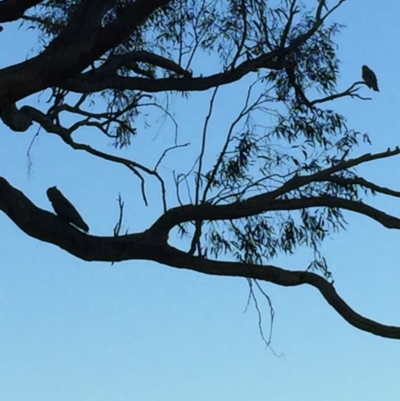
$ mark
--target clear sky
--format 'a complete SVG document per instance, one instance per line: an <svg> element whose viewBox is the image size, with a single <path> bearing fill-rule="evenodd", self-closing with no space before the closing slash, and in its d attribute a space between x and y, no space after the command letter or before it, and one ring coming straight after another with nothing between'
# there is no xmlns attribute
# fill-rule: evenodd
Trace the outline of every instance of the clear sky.
<svg viewBox="0 0 400 401"><path fill-rule="evenodd" d="M272 400L277 401L398 400L400 392L400 342L377 337L353 328L328 306L317 291L311 287L283 288L266 283L262 286L272 299L275 312L272 347L278 356L265 347L259 335L257 316L253 306L245 313L249 287L244 279L212 277L146 262L134 261L111 265L106 263L85 263L50 244L40 242L23 234L4 214L0 214L0 383L1 401L117 401L138 400L155 401ZM38 127L32 127L28 133L16 134L0 124L0 173L39 206L52 210L45 194L48 186L57 185L79 209L95 235L110 235L118 216L117 197L120 191L127 205L125 228L132 232L143 230L161 213L155 185L150 186L151 207L142 206L138 181L123 168L66 148L58 137L41 132L31 151L33 167L28 171L27 150ZM361 89L372 101L338 100L334 106L347 117L351 127L370 134L372 146L362 145L352 156L367 152L378 152L400 144L399 108L400 102L400 45L399 2L374 0L348 1L330 19L348 25L337 38L341 68L339 88L345 89L360 78L361 65L368 64L379 78L380 93ZM400 325L400 232L388 230L363 217L347 213L348 229L325 242L323 249L333 273L337 290L353 308L363 315L387 324ZM180 124L180 141L194 143L200 135L210 93L192 95L189 102L176 101L175 105L186 105L183 109L175 111ZM173 142L173 124L167 123L157 129L142 130L130 149L123 152L125 156L144 162L150 153L155 161L165 145ZM34 32L18 32L7 24L0 36L1 67L24 60L35 44ZM360 169L368 179L399 190L400 158L368 165ZM223 111L236 88L223 88L213 124L215 132L229 120L229 110ZM162 172L167 175L191 162L189 148L166 159ZM309 253L300 252L294 256L276 259L275 265L302 270L309 262ZM374 205L400 217L400 200L380 197L369 200ZM34 95L30 104L44 106L48 95ZM265 326L268 331L268 306L260 296ZM113 152L113 148L103 141L103 149ZM83 141L88 138L84 133L77 138Z"/></svg>

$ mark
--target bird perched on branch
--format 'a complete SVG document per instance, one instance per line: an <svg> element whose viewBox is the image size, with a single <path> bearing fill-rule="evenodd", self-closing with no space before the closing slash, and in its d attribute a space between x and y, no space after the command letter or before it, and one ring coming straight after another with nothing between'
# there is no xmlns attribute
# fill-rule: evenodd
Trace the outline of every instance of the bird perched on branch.
<svg viewBox="0 0 400 401"><path fill-rule="evenodd" d="M368 87L374 90L379 92L378 84L377 79L375 74L370 68L365 65L363 65L362 68L362 78Z"/></svg>
<svg viewBox="0 0 400 401"><path fill-rule="evenodd" d="M50 187L47 191L47 195L52 205L54 210L59 217L66 222L70 223L88 233L89 228L73 205L68 201L61 192L55 187Z"/></svg>

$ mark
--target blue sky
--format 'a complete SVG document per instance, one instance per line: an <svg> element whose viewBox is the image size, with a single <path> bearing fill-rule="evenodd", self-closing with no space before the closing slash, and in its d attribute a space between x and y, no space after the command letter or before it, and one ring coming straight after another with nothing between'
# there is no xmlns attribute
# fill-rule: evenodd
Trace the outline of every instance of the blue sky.
<svg viewBox="0 0 400 401"><path fill-rule="evenodd" d="M85 263L54 246L26 237L5 215L0 214L1 251L0 280L0 385L3 400L10 401L122 401L136 399L149 401L180 400L206 401L219 400L331 401L338 400L390 401L398 399L400 392L400 346L398 341L383 339L355 329L334 312L313 287L283 288L266 283L263 287L272 299L276 315L273 333L273 348L278 357L265 347L259 335L257 316L253 306L245 313L249 287L244 279L212 277L146 262L134 261L115 264ZM26 153L37 126L22 134L12 133L2 124L0 130L0 173L41 207L51 210L45 191L49 186L58 185L77 207L95 235L110 235L118 216L116 199L120 191L127 205L125 228L133 232L145 229L161 212L155 181L149 186L151 206L146 208L141 201L138 181L123 168L66 148L57 137L41 132L31 151L33 165L29 173ZM335 102L335 108L348 118L349 125L371 136L372 146L362 145L353 155L381 151L399 144L400 127L397 115L400 102L399 64L400 6L395 2L385 3L373 0L358 2L348 0L330 19L348 25L337 38L341 63L340 89L360 79L361 64L368 64L377 73L381 93L361 89L372 101L342 100ZM400 325L400 263L399 232L388 230L361 216L347 213L348 229L325 242L323 249L333 273L337 290L356 311L386 324ZM210 92L191 96L189 102L174 101L178 118L182 142L191 141L193 147L201 132ZM167 122L163 127L143 131L123 155L146 163L147 154L155 155L173 141L173 125ZM17 33L12 26L5 25L0 37L1 67L24 60L35 42L32 31ZM365 165L358 170L379 184L399 189L400 158ZM233 87L223 89L218 105L221 111L213 120L213 131L222 130L229 121L226 103L232 96ZM190 163L191 150L186 148L166 159L162 171L165 175ZM292 269L303 269L309 262L309 253L301 251L291 257L280 257L274 264ZM381 197L369 200L371 204L399 216L400 200ZM268 331L268 306L260 296L265 325ZM34 95L29 102L41 107L48 98ZM105 142L104 149L113 151Z"/></svg>

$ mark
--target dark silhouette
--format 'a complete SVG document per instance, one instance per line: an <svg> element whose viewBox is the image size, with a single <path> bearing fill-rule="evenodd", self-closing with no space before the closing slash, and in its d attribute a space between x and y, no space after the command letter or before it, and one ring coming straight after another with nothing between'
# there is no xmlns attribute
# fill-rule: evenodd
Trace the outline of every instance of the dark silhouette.
<svg viewBox="0 0 400 401"><path fill-rule="evenodd" d="M378 84L377 79L375 74L370 68L365 65L363 65L362 68L362 78L369 88L373 89L375 91L379 92Z"/></svg>
<svg viewBox="0 0 400 401"><path fill-rule="evenodd" d="M72 224L86 232L88 232L89 228L80 215L76 209L64 196L55 186L51 187L47 190L47 195L49 199L52 204L53 208L58 216L65 221Z"/></svg>

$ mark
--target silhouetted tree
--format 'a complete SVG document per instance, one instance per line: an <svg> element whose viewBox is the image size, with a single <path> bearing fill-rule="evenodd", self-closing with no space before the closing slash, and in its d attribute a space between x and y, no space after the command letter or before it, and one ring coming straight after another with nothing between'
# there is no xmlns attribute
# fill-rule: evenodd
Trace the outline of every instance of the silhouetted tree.
<svg viewBox="0 0 400 401"><path fill-rule="evenodd" d="M67 146L128 168L142 184L142 197L146 203L146 176L158 179L163 208L161 215L146 231L119 236L120 222L112 237L89 236L47 211L40 209L3 177L0 181L0 208L27 235L55 244L81 259L92 261L152 260L171 267L188 269L212 275L246 277L251 285L263 280L284 286L311 285L318 289L329 304L354 327L385 337L400 338L400 328L384 325L360 316L347 305L337 293L320 247L325 238L344 226L343 211L347 210L364 215L389 228L400 229L400 220L361 201L361 195L373 193L399 197L399 193L380 186L358 175L353 168L363 163L398 155L400 150L396 149L349 159L349 152L366 137L347 127L344 116L327 107L327 103L347 96L359 101L363 81L356 82L340 92L337 87L338 63L333 37L341 26L331 21L332 15L346 0L338 0L330 9L325 0L307 2L309 9L294 0L271 2L256 0L124 0L47 0L43 1L3 0L0 4L0 21L5 32L11 21L38 29L42 46L35 57L0 70L0 110L3 121L12 131L25 132L33 123L45 131L59 136ZM92 145L76 142L71 136L76 130L92 128L113 139L117 149L128 147L139 133L134 124L150 101L154 107L163 108L158 95L211 90L210 116L218 88L237 83L244 77L254 79L243 96L244 106L226 134L224 142L211 168L206 165L207 122L204 128L197 162L191 171L175 174L175 188L168 187L158 167L152 168L129 159L100 151ZM294 254L299 246L311 247L316 257L306 271L291 271L272 265L271 260L280 253ZM44 90L53 92L47 110L26 105L18 109L16 102ZM189 249L179 249L169 244L168 239L174 227L191 239ZM101 113L90 111L90 101L96 94L106 100L108 107ZM69 128L62 125L60 113L81 118ZM177 142L173 149L166 149L161 158L169 151L180 152L184 142ZM217 70L211 74L202 71L203 66L213 66ZM267 120L274 123L263 127L260 122Z"/></svg>

